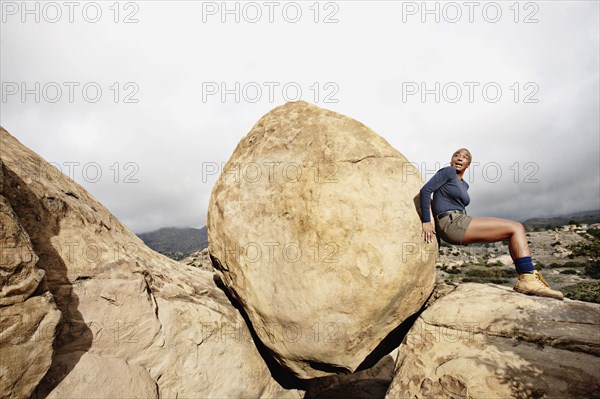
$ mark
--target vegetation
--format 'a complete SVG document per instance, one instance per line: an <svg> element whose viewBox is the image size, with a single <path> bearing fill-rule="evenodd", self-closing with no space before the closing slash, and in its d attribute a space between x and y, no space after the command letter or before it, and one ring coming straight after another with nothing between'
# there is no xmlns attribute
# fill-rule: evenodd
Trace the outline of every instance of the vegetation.
<svg viewBox="0 0 600 399"><path fill-rule="evenodd" d="M145 233L137 234L139 238L143 240L146 245L155 251L162 253L175 259L178 253L189 254L208 246L207 231L206 226L200 229L192 228L162 228L158 230Z"/></svg>
<svg viewBox="0 0 600 399"><path fill-rule="evenodd" d="M586 275L594 279L600 279L600 260L594 260L596 261L592 262L585 266L584 273Z"/></svg>
<svg viewBox="0 0 600 399"><path fill-rule="evenodd" d="M563 274L567 274L571 275L579 273L576 270L572 269L564 269L566 270L562 270L558 273Z"/></svg>
<svg viewBox="0 0 600 399"><path fill-rule="evenodd" d="M585 281L569 286L563 288L562 291L567 298L589 302L600 303L600 281Z"/></svg>
<svg viewBox="0 0 600 399"><path fill-rule="evenodd" d="M491 278L491 279L480 277L466 277L462 278L461 282L466 283L470 282L479 283L484 283L482 284L489 283L500 284L504 284L508 282L509 281L505 279L495 278Z"/></svg>
<svg viewBox="0 0 600 399"><path fill-rule="evenodd" d="M585 267L589 264L588 263L573 261L566 261L568 262L560 263L554 262L544 267L553 268L572 268Z"/></svg>
<svg viewBox="0 0 600 399"><path fill-rule="evenodd" d="M453 274L460 274L461 272L460 268L458 268L455 266L453 267L444 271L446 271L446 273Z"/></svg>
<svg viewBox="0 0 600 399"><path fill-rule="evenodd" d="M505 265L499 260L496 261L488 264L488 266L496 266L501 267Z"/></svg>
<svg viewBox="0 0 600 399"><path fill-rule="evenodd" d="M572 251L572 256L581 256L590 257L594 259L600 259L600 239L593 238L593 240L583 241L577 242L566 247Z"/></svg>
<svg viewBox="0 0 600 399"><path fill-rule="evenodd" d="M600 240L600 229L590 229L586 231L588 232L587 233L594 237L596 239Z"/></svg>
<svg viewBox="0 0 600 399"><path fill-rule="evenodd" d="M464 274L468 277L478 277L490 279L499 278L512 278L517 276L518 274L515 269L486 268L484 269L480 268L477 268L469 270Z"/></svg>
<svg viewBox="0 0 600 399"><path fill-rule="evenodd" d="M179 261L185 258L190 255L187 253L178 252L164 251L156 251L174 260Z"/></svg>

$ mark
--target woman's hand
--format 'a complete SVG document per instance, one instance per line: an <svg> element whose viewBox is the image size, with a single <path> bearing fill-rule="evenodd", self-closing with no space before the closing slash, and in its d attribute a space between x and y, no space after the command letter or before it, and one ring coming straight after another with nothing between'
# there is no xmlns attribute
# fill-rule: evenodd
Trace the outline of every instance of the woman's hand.
<svg viewBox="0 0 600 399"><path fill-rule="evenodd" d="M424 239L427 243L431 243L433 240L433 235L436 234L435 229L431 222L424 222L426 223L422 223L422 226Z"/></svg>

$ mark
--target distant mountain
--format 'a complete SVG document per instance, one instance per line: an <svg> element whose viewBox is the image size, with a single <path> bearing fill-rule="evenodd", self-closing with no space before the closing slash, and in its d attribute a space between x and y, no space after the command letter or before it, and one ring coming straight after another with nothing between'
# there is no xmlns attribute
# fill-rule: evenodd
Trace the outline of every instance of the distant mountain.
<svg viewBox="0 0 600 399"><path fill-rule="evenodd" d="M532 230L535 228L540 228L555 227L569 224L573 221L582 224L600 223L600 210L593 210L591 211L586 211L573 213L559 216L543 218L532 218L528 219L522 223L526 230Z"/></svg>
<svg viewBox="0 0 600 399"><path fill-rule="evenodd" d="M161 228L151 232L136 234L146 245L156 251L175 259L180 259L194 252L208 247L207 230L205 226L200 229L194 228L179 228L171 227Z"/></svg>

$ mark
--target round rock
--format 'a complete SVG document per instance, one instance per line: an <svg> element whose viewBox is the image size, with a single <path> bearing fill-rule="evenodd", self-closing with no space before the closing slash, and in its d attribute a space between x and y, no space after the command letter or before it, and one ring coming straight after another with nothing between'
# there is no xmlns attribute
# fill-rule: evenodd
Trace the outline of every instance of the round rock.
<svg viewBox="0 0 600 399"><path fill-rule="evenodd" d="M356 370L388 334L420 308L433 289L438 242L425 243L421 236L422 228L417 207L419 191L424 183L416 168L383 138L356 120L299 100L277 107L262 117L239 143L212 190L207 219L209 251L214 267L227 288L243 308L258 336L278 362L303 379Z"/></svg>

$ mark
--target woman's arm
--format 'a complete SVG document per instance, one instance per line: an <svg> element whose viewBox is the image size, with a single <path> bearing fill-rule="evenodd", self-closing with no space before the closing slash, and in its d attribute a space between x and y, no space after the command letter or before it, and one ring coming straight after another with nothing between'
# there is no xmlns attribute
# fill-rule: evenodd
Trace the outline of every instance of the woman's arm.
<svg viewBox="0 0 600 399"><path fill-rule="evenodd" d="M453 169L449 166L436 171L438 172L424 185L420 191L421 219L423 223L427 223L431 221L430 214L430 209L431 197L432 193L438 189L444 184L450 180L452 176L449 172L455 173Z"/></svg>

